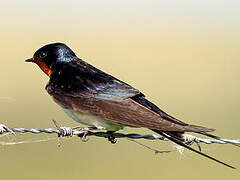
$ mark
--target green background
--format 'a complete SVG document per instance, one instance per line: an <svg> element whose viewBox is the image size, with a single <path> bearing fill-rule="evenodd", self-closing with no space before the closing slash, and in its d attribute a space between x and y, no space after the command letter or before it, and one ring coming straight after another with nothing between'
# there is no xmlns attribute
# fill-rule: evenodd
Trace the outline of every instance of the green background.
<svg viewBox="0 0 240 180"><path fill-rule="evenodd" d="M67 117L51 99L44 89L49 78L35 65L24 63L25 59L30 58L36 50L47 43L56 42L64 42L72 48L78 56L95 66L109 73L139 89L151 100L168 113L186 122L217 129L217 135L227 138L240 138L239 124L240 87L239 83L240 69L239 51L240 45L240 3L234 0L222 1L216 0L204 1L157 1L151 0L139 1L111 1L101 0L75 1L45 0L39 1L1 1L0 10L0 57L1 61L0 72L1 81L0 96L0 122L11 127L54 127L51 121L54 117L61 125L68 126L79 125ZM151 151L125 139L118 140L118 144L112 145L104 139L91 137L87 143L83 143L77 137L64 139L62 147L58 148L56 139L47 142L22 144L10 146L0 146L0 179L90 179L114 179L118 180L133 179L227 179L239 179L240 157L240 149L230 145L202 145L203 151L237 167L236 171L201 157L196 154L185 150L182 156L177 152L156 155ZM15 142L54 138L54 135L35 135L31 134L14 136L0 137L0 142ZM171 143L141 140L140 142L161 150L175 150ZM124 132L152 133L146 130L128 129Z"/></svg>

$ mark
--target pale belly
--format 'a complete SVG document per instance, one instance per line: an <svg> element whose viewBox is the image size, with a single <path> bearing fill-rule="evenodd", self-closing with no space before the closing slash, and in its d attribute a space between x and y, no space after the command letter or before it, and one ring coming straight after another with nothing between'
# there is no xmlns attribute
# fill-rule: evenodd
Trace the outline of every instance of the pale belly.
<svg viewBox="0 0 240 180"><path fill-rule="evenodd" d="M93 127L103 128L109 131L117 131L124 128L124 126L103 118L89 114L84 113L77 111L75 111L71 109L67 109L63 108L63 111L71 118L76 121L80 123L88 126Z"/></svg>

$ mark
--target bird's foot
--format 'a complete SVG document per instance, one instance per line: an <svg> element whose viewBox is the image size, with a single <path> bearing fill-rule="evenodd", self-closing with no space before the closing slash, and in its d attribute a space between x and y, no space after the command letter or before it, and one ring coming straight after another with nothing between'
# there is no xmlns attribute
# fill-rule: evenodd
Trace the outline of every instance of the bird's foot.
<svg viewBox="0 0 240 180"><path fill-rule="evenodd" d="M83 131L83 135L79 136L80 138L81 136L81 140L84 142L87 142L88 140L87 135L88 135L90 131L95 130L103 130L106 128L100 127L86 127L84 128L80 128L81 131Z"/></svg>
<svg viewBox="0 0 240 180"><path fill-rule="evenodd" d="M108 141L109 141L113 144L114 144L118 141L117 140L114 136L110 136L108 137Z"/></svg>
<svg viewBox="0 0 240 180"><path fill-rule="evenodd" d="M82 142L87 142L89 140L87 136L89 131L89 129L87 128L82 128L84 129L80 129L84 132L82 137L81 138Z"/></svg>
<svg viewBox="0 0 240 180"><path fill-rule="evenodd" d="M114 144L118 141L117 140L113 133L115 132L113 131L108 131L106 132L110 135L106 138L108 138L108 142L109 141L113 144Z"/></svg>

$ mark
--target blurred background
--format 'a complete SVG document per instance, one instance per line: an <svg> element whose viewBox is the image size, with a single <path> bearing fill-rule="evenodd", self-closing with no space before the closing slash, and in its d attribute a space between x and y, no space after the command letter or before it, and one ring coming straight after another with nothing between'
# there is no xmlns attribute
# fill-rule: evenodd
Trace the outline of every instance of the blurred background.
<svg viewBox="0 0 240 180"><path fill-rule="evenodd" d="M63 126L74 126L79 125L67 117L53 101L44 89L49 78L35 65L24 63L25 59L30 58L36 50L46 44L54 42L63 42L70 46L76 53L80 57L89 63L109 73L139 89L151 100L168 113L186 122L209 127L217 129L217 135L227 138L240 138L239 127L240 83L239 85L240 67L239 53L240 45L240 2L233 0L203 0L199 1L175 0L164 1L146 0L117 1L103 0L99 1L95 0L82 1L72 0L65 1L49 0L34 1L20 0L1 1L0 10L0 44L1 50L0 57L1 61L0 72L1 81L0 96L0 122L11 127L55 127L50 120L55 119ZM177 152L156 155L152 152L126 139L119 139L115 145L110 144L106 139L91 137L87 143L83 143L77 137L64 139L62 147L58 148L56 139L47 142L22 144L10 146L0 146L0 164L1 178L6 179L82 179L114 179L118 180L131 179L213 179L239 179L240 157L240 149L230 145L202 145L203 151L238 168L233 170L208 160L186 150L182 156ZM24 135L19 134L15 137L11 136L0 137L0 142L10 142L29 141L53 138L56 136L47 134L39 135L28 134ZM160 150L175 150L170 142L144 141L138 141ZM146 130L127 129L122 132L152 133Z"/></svg>

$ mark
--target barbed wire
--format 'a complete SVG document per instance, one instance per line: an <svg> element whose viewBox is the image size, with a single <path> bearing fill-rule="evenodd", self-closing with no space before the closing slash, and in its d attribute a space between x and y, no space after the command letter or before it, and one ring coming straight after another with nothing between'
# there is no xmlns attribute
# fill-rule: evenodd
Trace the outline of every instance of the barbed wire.
<svg viewBox="0 0 240 180"><path fill-rule="evenodd" d="M133 133L124 134L124 133L115 132L110 134L107 132L102 132L100 131L94 132L90 130L97 130L97 128L91 128L69 127L60 127L54 120L54 122L57 127L57 129L51 128L44 128L46 129L40 128L8 128L6 125L0 124L0 136L1 134L10 133L16 135L16 133L30 133L37 134L42 133L53 134L57 134L59 138L62 137L70 137L75 136L82 137L82 139L85 135L89 136L93 136L107 138L111 137L116 138L121 138L138 139L157 140L168 141L168 139L164 137L155 135L153 134L148 134L144 135ZM188 134L184 134L185 143L190 144L195 143L199 144L200 143L211 144L215 143L220 144L240 144L240 139L207 139L201 138Z"/></svg>

